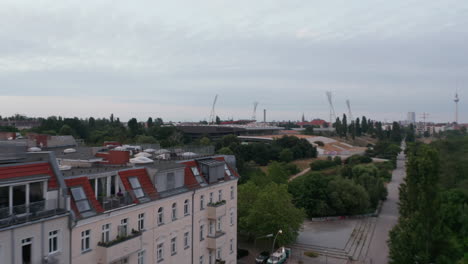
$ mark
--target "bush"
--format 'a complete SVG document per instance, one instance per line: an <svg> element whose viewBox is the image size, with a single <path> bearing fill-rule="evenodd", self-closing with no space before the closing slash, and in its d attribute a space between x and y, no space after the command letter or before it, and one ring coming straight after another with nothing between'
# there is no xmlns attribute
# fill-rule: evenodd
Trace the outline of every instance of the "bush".
<svg viewBox="0 0 468 264"><path fill-rule="evenodd" d="M304 252L304 255L312 258L316 258L320 255L318 253L311 251L308 251Z"/></svg>
<svg viewBox="0 0 468 264"><path fill-rule="evenodd" d="M314 141L314 143L321 147L325 146L323 145L325 144L321 141Z"/></svg>
<svg viewBox="0 0 468 264"><path fill-rule="evenodd" d="M342 160L340 156L335 156L333 160L336 165L342 165Z"/></svg>
<svg viewBox="0 0 468 264"><path fill-rule="evenodd" d="M336 166L335 162L334 162L331 160L317 160L310 163L310 166L311 170L315 170L316 171L325 169L330 168Z"/></svg>
<svg viewBox="0 0 468 264"><path fill-rule="evenodd" d="M361 155L352 155L352 156L346 159L344 163L346 164L355 165L365 163L371 163L372 161L372 159L370 157Z"/></svg>

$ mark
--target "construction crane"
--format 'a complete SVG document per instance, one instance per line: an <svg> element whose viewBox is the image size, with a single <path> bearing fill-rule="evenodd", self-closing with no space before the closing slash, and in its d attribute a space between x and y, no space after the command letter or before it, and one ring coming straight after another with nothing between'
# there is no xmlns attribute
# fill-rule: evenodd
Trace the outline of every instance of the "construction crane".
<svg viewBox="0 0 468 264"><path fill-rule="evenodd" d="M335 109L334 108L332 98L332 93L331 91L327 91L326 94L328 99L330 110L330 127L332 126L335 121L336 117Z"/></svg>
<svg viewBox="0 0 468 264"><path fill-rule="evenodd" d="M256 121L256 113L257 107L259 103L257 102L252 103L254 104L253 112L252 114L252 118L250 118L254 121Z"/></svg>
<svg viewBox="0 0 468 264"><path fill-rule="evenodd" d="M346 102L348 110L349 116L349 120L352 120L350 121L354 120L351 109L350 100L346 100Z"/></svg>
<svg viewBox="0 0 468 264"><path fill-rule="evenodd" d="M210 114L209 120L209 124L214 124L216 121L215 106L218 98L218 94L216 94L213 102Z"/></svg>

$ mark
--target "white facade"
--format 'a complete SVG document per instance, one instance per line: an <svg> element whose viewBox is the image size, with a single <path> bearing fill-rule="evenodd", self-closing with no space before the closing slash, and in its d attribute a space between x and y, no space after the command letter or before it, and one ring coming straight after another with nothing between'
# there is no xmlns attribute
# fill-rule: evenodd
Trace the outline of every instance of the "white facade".
<svg viewBox="0 0 468 264"><path fill-rule="evenodd" d="M138 257L144 255L144 263L201 263L200 258L208 264L211 254L212 264L219 257L227 263L236 263L237 239L237 180L223 182L143 204L134 205L82 220L72 229L72 240L71 245L72 263L138 263ZM117 237L122 220L126 219L128 233L139 228L139 217L144 214L144 227L141 235L106 248L98 245L103 238L103 234L109 230L109 239L113 240ZM219 202L219 190L225 203L217 206L208 206L211 193L213 196L213 203ZM163 207L163 223L159 223L158 210ZM176 210L175 220L172 217L174 203ZM87 230L89 230L89 248L87 248L86 241L88 235ZM203 227L203 238L200 237L200 227ZM203 210L201 206L201 199L202 195L204 206ZM186 209L186 201L188 201L188 213ZM210 233L210 221L213 229ZM86 248L82 248L83 242Z"/></svg>

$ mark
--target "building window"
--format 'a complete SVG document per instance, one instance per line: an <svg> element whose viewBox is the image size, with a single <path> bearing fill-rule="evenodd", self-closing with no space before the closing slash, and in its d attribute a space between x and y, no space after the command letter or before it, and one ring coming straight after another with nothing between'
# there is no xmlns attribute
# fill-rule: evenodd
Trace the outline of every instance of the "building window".
<svg viewBox="0 0 468 264"><path fill-rule="evenodd" d="M234 213L232 210L230 213L230 224L233 225L234 225Z"/></svg>
<svg viewBox="0 0 468 264"><path fill-rule="evenodd" d="M200 210L204 210L204 195L201 195L200 198Z"/></svg>
<svg viewBox="0 0 468 264"><path fill-rule="evenodd" d="M218 193L218 201L222 201L222 190L219 190Z"/></svg>
<svg viewBox="0 0 468 264"><path fill-rule="evenodd" d="M218 248L217 251L217 259L222 259L222 257L221 254L222 256L221 248Z"/></svg>
<svg viewBox="0 0 468 264"><path fill-rule="evenodd" d="M20 263L25 263L29 264L31 263L32 253L32 239L34 238L25 238L27 239L22 239L22 245L21 249L22 255L22 262Z"/></svg>
<svg viewBox="0 0 468 264"><path fill-rule="evenodd" d="M224 168L226 173L229 177L232 176L232 173L227 165L228 164L224 164Z"/></svg>
<svg viewBox="0 0 468 264"><path fill-rule="evenodd" d="M145 196L143 190L137 177L130 177L128 179L130 183L136 198L141 198Z"/></svg>
<svg viewBox="0 0 468 264"><path fill-rule="evenodd" d="M174 172L169 172L171 173L167 173L167 188L168 190L176 188L175 187L175 177Z"/></svg>
<svg viewBox="0 0 468 264"><path fill-rule="evenodd" d="M214 223L215 222L211 221L209 223L209 235L212 236L214 235Z"/></svg>
<svg viewBox="0 0 468 264"><path fill-rule="evenodd" d="M177 205L178 204L174 203L172 205L172 221L175 221L177 218Z"/></svg>
<svg viewBox="0 0 468 264"><path fill-rule="evenodd" d="M52 254L58 252L58 238L59 232L58 230L54 230L54 231L49 232L49 254Z"/></svg>
<svg viewBox="0 0 468 264"><path fill-rule="evenodd" d="M138 253L138 264L145 264L145 251L141 251L139 252Z"/></svg>
<svg viewBox="0 0 468 264"><path fill-rule="evenodd" d="M144 225L144 221L145 215L144 213L140 213L138 216L138 230L140 231L144 229L145 228Z"/></svg>
<svg viewBox="0 0 468 264"><path fill-rule="evenodd" d="M160 225L164 224L164 220L163 207L160 207L158 210L158 225Z"/></svg>
<svg viewBox="0 0 468 264"><path fill-rule="evenodd" d="M200 175L199 171L197 167L191 167L192 173L193 173L195 177L200 176Z"/></svg>
<svg viewBox="0 0 468 264"><path fill-rule="evenodd" d="M104 242L109 242L110 240L110 226L112 225L108 224L104 224L103 226L102 224L102 231L101 242L106 243Z"/></svg>
<svg viewBox="0 0 468 264"><path fill-rule="evenodd" d="M177 248L176 241L176 237L175 237L171 239L171 255L173 255L177 254Z"/></svg>
<svg viewBox="0 0 468 264"><path fill-rule="evenodd" d="M222 230L222 217L218 217L217 226L218 227L217 230L220 231Z"/></svg>
<svg viewBox="0 0 468 264"><path fill-rule="evenodd" d="M81 251L84 252L89 251L90 249L90 231L92 230L86 230L81 232Z"/></svg>
<svg viewBox="0 0 468 264"><path fill-rule="evenodd" d="M208 263L211 264L213 263L213 251L211 250L209 250L209 256Z"/></svg>
<svg viewBox="0 0 468 264"><path fill-rule="evenodd" d="M164 244L162 243L161 243L157 245L157 261L159 262L163 260L164 258L163 254L164 254L163 248Z"/></svg>
<svg viewBox="0 0 468 264"><path fill-rule="evenodd" d="M209 199L209 203L212 204L213 202L213 192L211 192L210 195Z"/></svg>
<svg viewBox="0 0 468 264"><path fill-rule="evenodd" d="M121 220L121 225L119 227L118 233L120 237L126 237L128 233L128 218L126 218Z"/></svg>
<svg viewBox="0 0 468 264"><path fill-rule="evenodd" d="M91 209L89 202L86 196L82 187L73 187L75 188L71 188L71 192L78 210L80 213L84 213L90 211Z"/></svg>
<svg viewBox="0 0 468 264"><path fill-rule="evenodd" d="M189 232L185 232L184 235L184 247L185 249L189 248Z"/></svg>
<svg viewBox="0 0 468 264"><path fill-rule="evenodd" d="M201 225L200 228L200 241L203 241L204 239L204 225Z"/></svg>
<svg viewBox="0 0 468 264"><path fill-rule="evenodd" d="M189 215L189 201L188 199L184 201L184 214L185 216Z"/></svg>
<svg viewBox="0 0 468 264"><path fill-rule="evenodd" d="M201 257L200 255L199 264L204 264L204 256L202 255Z"/></svg>
<svg viewBox="0 0 468 264"><path fill-rule="evenodd" d="M230 195L231 197L230 196L231 200L234 199L234 186L231 186L230 189Z"/></svg>
<svg viewBox="0 0 468 264"><path fill-rule="evenodd" d="M234 251L234 240L232 239L230 239L230 253L232 254Z"/></svg>

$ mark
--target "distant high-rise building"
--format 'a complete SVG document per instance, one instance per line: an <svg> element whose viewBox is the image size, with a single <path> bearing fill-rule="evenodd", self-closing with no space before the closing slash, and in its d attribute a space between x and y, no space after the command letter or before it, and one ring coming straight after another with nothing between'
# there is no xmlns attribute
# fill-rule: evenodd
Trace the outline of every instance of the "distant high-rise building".
<svg viewBox="0 0 468 264"><path fill-rule="evenodd" d="M410 123L414 124L416 121L416 116L415 112L408 112L407 116L407 120L409 124Z"/></svg>

